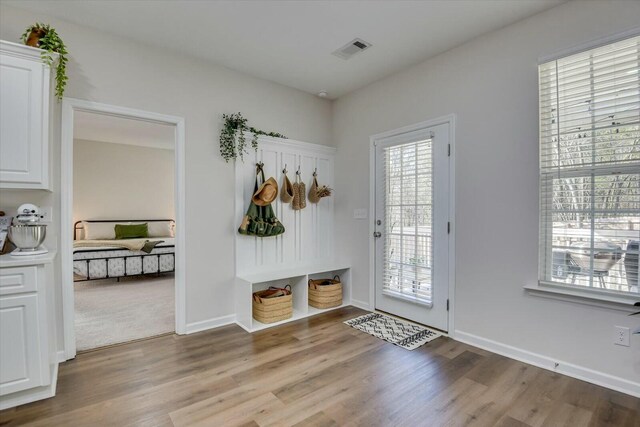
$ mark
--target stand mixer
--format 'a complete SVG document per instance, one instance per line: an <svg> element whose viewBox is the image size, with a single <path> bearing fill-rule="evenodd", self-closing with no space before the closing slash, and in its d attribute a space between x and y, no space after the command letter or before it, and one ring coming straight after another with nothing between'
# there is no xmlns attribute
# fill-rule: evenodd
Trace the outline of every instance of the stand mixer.
<svg viewBox="0 0 640 427"><path fill-rule="evenodd" d="M31 256L45 254L49 252L42 244L46 236L46 225L40 223L41 216L39 207L32 204L23 204L18 208L17 215L14 219L14 224L9 227L8 237L14 244L18 248L11 253L12 256Z"/></svg>

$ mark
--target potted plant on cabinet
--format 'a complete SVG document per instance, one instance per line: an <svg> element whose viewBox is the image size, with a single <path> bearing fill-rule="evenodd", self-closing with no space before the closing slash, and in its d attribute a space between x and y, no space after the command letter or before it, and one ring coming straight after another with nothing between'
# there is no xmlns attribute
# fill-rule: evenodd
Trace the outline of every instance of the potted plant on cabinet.
<svg viewBox="0 0 640 427"><path fill-rule="evenodd" d="M59 55L55 76L56 78L55 95L60 100L63 96L68 78L66 74L67 54L66 46L54 28L47 24L37 23L27 27L21 38L24 44L32 47L36 47L43 50L41 57L44 63L50 66L53 64L53 52Z"/></svg>

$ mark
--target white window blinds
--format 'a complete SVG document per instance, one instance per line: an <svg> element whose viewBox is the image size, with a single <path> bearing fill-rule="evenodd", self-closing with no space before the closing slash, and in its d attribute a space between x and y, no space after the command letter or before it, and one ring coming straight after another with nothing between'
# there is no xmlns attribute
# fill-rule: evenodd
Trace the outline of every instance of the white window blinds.
<svg viewBox="0 0 640 427"><path fill-rule="evenodd" d="M625 40L539 65L540 133L540 243L540 281L599 288L615 291L638 293L638 244L640 233L640 36Z"/></svg>
<svg viewBox="0 0 640 427"><path fill-rule="evenodd" d="M433 167L432 140L428 139L389 147L384 150L384 161L386 228L385 236L383 292L398 294L408 298L427 303L432 300L433 254L433 187Z"/></svg>

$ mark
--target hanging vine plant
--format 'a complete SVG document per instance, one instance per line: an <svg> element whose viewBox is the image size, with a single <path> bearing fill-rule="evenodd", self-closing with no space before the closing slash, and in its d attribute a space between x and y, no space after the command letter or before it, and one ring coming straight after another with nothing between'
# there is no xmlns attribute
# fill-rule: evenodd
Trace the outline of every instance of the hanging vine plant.
<svg viewBox="0 0 640 427"><path fill-rule="evenodd" d="M223 114L223 125L220 135L220 148L221 156L228 162L237 158L244 160L244 154L249 153L246 149L246 141L245 132L250 132L253 136L251 142L251 146L254 150L258 150L258 139L260 135L281 138L287 137L277 132L266 132L247 125L247 119L243 117L241 112L231 114Z"/></svg>
<svg viewBox="0 0 640 427"><path fill-rule="evenodd" d="M223 125L220 136L220 151L222 156L226 162L236 159L239 155L242 160L245 150L246 142L244 134L246 127L247 120L239 113L235 114L223 114Z"/></svg>
<svg viewBox="0 0 640 427"><path fill-rule="evenodd" d="M53 63L53 53L57 53L59 56L55 75L56 79L55 94L59 101L63 96L68 78L66 74L67 56L68 53L65 44L54 28L47 24L36 23L27 28L21 37L22 42L26 45L39 48L43 50L41 57L42 61L50 67Z"/></svg>

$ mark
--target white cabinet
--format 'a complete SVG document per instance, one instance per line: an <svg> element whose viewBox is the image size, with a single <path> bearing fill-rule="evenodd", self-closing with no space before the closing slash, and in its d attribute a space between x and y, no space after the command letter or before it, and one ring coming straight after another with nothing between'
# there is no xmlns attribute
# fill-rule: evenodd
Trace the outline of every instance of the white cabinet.
<svg viewBox="0 0 640 427"><path fill-rule="evenodd" d="M43 63L40 56L42 50L0 40L0 188L49 189L49 125L50 85L51 75L50 68Z"/></svg>
<svg viewBox="0 0 640 427"><path fill-rule="evenodd" d="M34 294L24 294L4 297L0 297L0 357L0 396L40 386L46 385L49 377L47 372L43 371L42 359L47 360L46 347L42 347L41 332L38 323L38 296ZM48 370L48 362L44 368Z"/></svg>
<svg viewBox="0 0 640 427"><path fill-rule="evenodd" d="M13 258L9 255L0 256L0 410L10 407L52 396L55 392L55 380L57 373L57 367L53 310L53 284L52 263L55 253L40 257L27 257L31 260Z"/></svg>

